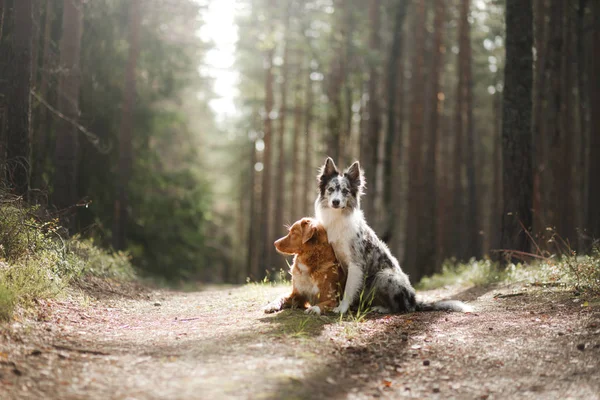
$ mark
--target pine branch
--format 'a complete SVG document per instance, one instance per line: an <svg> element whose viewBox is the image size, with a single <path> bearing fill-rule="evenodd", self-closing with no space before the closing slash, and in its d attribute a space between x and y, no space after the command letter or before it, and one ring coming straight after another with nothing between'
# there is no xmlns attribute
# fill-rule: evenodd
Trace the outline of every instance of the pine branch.
<svg viewBox="0 0 600 400"><path fill-rule="evenodd" d="M71 124L81 132L87 139L101 154L105 154L109 153L112 148L112 143L109 142L103 145L99 137L74 120L66 116L51 105L37 93L33 89L29 92L33 96L43 105L50 111L55 115Z"/></svg>

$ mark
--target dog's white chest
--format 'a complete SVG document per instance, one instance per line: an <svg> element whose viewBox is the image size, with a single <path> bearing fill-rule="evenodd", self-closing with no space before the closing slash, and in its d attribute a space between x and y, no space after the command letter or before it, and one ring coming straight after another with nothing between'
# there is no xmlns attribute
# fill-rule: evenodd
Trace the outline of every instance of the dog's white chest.
<svg viewBox="0 0 600 400"><path fill-rule="evenodd" d="M297 263L297 267L298 273L293 274L293 284L297 291L308 298L312 306L313 303L312 299L319 294L319 289L315 282L311 278L307 267L301 263Z"/></svg>
<svg viewBox="0 0 600 400"><path fill-rule="evenodd" d="M355 216L342 216L338 213L327 210L322 210L319 216L321 217L321 221L327 231L329 241L333 247L337 258L343 265L348 265L351 260L351 243L357 239L358 229L358 225Z"/></svg>

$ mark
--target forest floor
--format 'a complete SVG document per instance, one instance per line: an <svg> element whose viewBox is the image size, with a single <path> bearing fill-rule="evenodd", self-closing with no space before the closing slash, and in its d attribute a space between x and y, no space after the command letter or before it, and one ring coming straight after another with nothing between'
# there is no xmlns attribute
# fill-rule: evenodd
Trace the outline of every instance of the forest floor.
<svg viewBox="0 0 600 400"><path fill-rule="evenodd" d="M495 399L518 398L557 399L600 399L600 301L572 291L524 285L496 285L484 287L451 287L419 293L424 300L451 298L464 300L476 307L473 313L422 312L406 315L368 315L365 319L328 316L307 316L295 309L268 316L260 307L290 289L283 285L247 285L240 287L206 287L193 293L100 285L96 282L83 292L73 292L59 300L39 301L32 316L23 315L0 327L0 399L301 399L426 398Z"/></svg>

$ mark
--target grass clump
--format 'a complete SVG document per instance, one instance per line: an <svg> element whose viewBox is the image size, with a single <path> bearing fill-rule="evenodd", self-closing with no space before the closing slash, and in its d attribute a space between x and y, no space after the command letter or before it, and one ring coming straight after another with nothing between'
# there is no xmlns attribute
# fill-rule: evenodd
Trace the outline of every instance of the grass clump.
<svg viewBox="0 0 600 400"><path fill-rule="evenodd" d="M515 283L526 283L538 286L559 286L600 295L600 249L596 248L590 255L577 255L573 252L560 256L551 256L537 259L529 263L510 264L503 268L498 264L488 259L482 260L471 259L468 263L457 263L452 260L445 262L442 268L442 272L424 278L415 286L420 290L429 290L452 285L468 285L483 286L498 282Z"/></svg>
<svg viewBox="0 0 600 400"><path fill-rule="evenodd" d="M508 265L507 272L506 280L510 282L522 282L532 284L538 286L563 286L567 288L590 293L596 295L600 295L600 253L597 249L590 255L583 255L579 256L575 254L565 255L558 257L553 257L535 262L525 266L517 265Z"/></svg>
<svg viewBox="0 0 600 400"><path fill-rule="evenodd" d="M418 290L430 290L452 285L471 285L482 286L487 285L501 281L506 278L506 271L501 268L498 264L488 259L480 260L471 259L468 263L458 263L454 260L448 260L443 264L441 272L428 277L424 277L416 286Z"/></svg>
<svg viewBox="0 0 600 400"><path fill-rule="evenodd" d="M29 207L15 199L8 199L4 196L0 196L0 320L10 320L17 306L27 306L38 299L55 297L75 278L91 275L122 280L128 280L134 277L133 267L125 253L110 253L94 245L92 241L79 238L64 239L59 233L60 228L57 220L42 221L38 216L38 208Z"/></svg>

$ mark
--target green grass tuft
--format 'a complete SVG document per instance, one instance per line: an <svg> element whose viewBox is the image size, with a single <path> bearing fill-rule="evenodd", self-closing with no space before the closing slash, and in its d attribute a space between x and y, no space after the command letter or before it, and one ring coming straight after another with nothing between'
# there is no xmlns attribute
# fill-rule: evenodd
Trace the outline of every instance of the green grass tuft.
<svg viewBox="0 0 600 400"><path fill-rule="evenodd" d="M451 260L444 262L441 273L437 273L429 277L425 277L415 286L420 290L430 290L452 285L469 285L484 286L504 280L507 272L500 268L498 264L488 259L482 260L471 259L468 263L461 264Z"/></svg>

